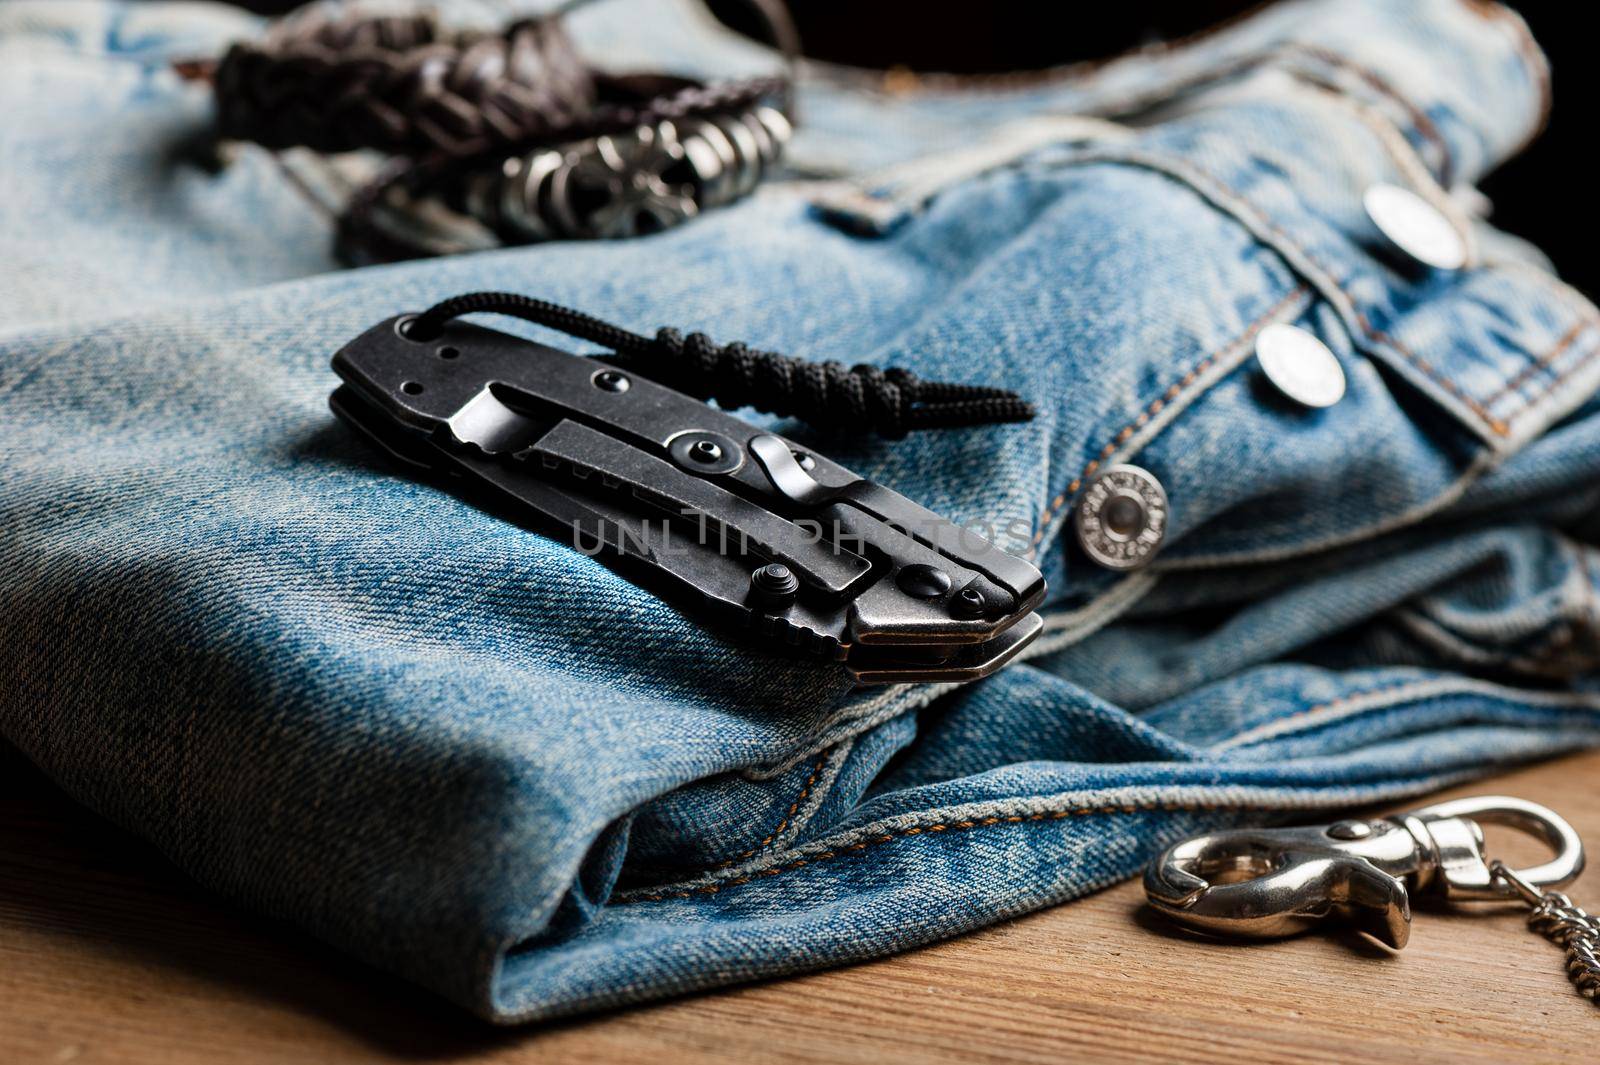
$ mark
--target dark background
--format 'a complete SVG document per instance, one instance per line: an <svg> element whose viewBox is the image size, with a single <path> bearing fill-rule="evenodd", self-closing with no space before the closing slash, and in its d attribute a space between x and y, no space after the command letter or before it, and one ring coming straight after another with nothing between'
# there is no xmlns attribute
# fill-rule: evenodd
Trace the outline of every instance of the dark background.
<svg viewBox="0 0 1600 1065"><path fill-rule="evenodd" d="M1031 69L1108 57L1138 45L1191 33L1261 5L1258 0L1134 0L1104 5L1048 4L1022 0L788 0L806 52L821 59L857 66L963 73L989 73ZM1593 297L1600 296L1600 273L1591 250L1596 234L1596 202L1588 164L1596 107L1600 102L1600 61L1595 58L1592 5L1571 0L1525 0L1509 4L1523 15L1553 64L1554 106L1548 130L1528 149L1487 180L1482 189L1494 203L1494 223L1532 241L1553 258L1563 277ZM764 37L748 0L708 0L714 12L733 27ZM261 11L282 11L296 5L278 0L245 0L245 5Z"/></svg>

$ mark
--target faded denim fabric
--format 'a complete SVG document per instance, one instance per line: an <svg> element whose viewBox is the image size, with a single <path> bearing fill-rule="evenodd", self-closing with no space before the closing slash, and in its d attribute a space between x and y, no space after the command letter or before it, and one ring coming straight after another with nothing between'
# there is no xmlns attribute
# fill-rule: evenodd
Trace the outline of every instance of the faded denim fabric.
<svg viewBox="0 0 1600 1065"><path fill-rule="evenodd" d="M902 951L1127 878L1161 845L1195 830L1387 801L1600 740L1600 317L1528 248L1492 230L1455 195L1536 133L1547 103L1544 63L1514 15L1461 0L1316 0L1278 5L1212 36L1091 68L975 85L938 81L894 93L858 72L810 69L790 179L660 236L617 243L555 244L353 271L336 269L328 230L263 151L241 145L217 173L193 165L210 102L164 64L256 31L255 21L220 7L22 2L0 6L0 608L0 732L86 804L151 839L196 879L504 1022L550 1017ZM571 549L406 479L327 412L331 353L384 316L484 287L528 292L649 332L666 324L795 354L910 366L926 377L1004 385L1040 405L1035 423L846 443L795 433L867 475L1037 561L1051 583L1046 630L1025 661L974 685L854 691L837 667L771 657L702 626ZM579 43L608 62L729 73L772 69L768 52L720 31L691 0L608 0L573 16ZM1071 507L1094 471L1123 460L1152 470L1172 500L1170 535L1155 567L1128 577L1097 569L1072 547ZM1472 235L1472 262L1458 273L1419 271L1395 254L1362 211L1362 191L1379 180L1414 189ZM1295 407L1274 392L1253 360L1253 337L1271 322L1297 323L1330 345L1349 379L1345 399L1325 411Z"/></svg>

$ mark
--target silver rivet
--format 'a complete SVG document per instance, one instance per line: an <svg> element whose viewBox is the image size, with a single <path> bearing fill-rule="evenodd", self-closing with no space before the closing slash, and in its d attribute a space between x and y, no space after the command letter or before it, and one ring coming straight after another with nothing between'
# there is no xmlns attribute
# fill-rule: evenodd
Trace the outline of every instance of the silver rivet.
<svg viewBox="0 0 1600 1065"><path fill-rule="evenodd" d="M1263 372L1277 389L1292 400L1307 407L1324 408L1337 404L1345 394L1346 378L1338 358L1317 336L1293 325L1274 323L1261 330L1256 339L1255 354Z"/></svg>
<svg viewBox="0 0 1600 1065"><path fill-rule="evenodd" d="M1109 569L1130 570L1143 566L1153 558L1164 540L1168 519L1168 501L1160 482L1146 470L1132 465L1120 465L1107 468L1085 490L1075 513L1075 530L1081 547L1091 560Z"/></svg>
<svg viewBox="0 0 1600 1065"><path fill-rule="evenodd" d="M1365 210L1378 229L1403 252L1423 264L1442 270L1458 270L1466 264L1467 248L1464 237L1442 211L1411 190L1391 184L1379 183L1368 187L1363 196Z"/></svg>

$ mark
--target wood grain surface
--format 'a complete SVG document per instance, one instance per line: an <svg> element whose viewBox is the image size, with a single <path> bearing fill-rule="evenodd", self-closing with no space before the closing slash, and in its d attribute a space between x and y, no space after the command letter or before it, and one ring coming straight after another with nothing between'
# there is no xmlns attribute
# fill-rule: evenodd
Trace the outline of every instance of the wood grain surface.
<svg viewBox="0 0 1600 1065"><path fill-rule="evenodd" d="M243 914L197 889L139 842L78 809L12 754L0 754L0 1063L226 1064L248 1062L646 1062L650 1063L1175 1061L1198 1062L1600 1062L1600 1008L1574 994L1562 971L1560 949L1527 931L1519 912L1501 906L1464 913L1418 912L1408 949L1394 955L1347 935L1319 935L1254 947L1207 943L1173 935L1144 913L1134 883L908 955L820 974L750 986L540 1029L498 1031L423 993L361 966L298 933ZM1593 845L1600 845L1600 752L1521 770L1449 794L1509 793L1544 803L1567 815ZM1490 841L1509 857L1532 858L1538 849L1491 829ZM1572 890L1576 902L1600 906L1600 872Z"/></svg>

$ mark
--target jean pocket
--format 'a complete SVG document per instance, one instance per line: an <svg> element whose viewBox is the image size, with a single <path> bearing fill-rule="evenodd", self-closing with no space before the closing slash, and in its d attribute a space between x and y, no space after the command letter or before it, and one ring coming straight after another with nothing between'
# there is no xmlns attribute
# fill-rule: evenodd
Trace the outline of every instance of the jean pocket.
<svg viewBox="0 0 1600 1065"><path fill-rule="evenodd" d="M1472 227L1395 130L1367 108L1321 88L1303 87L1276 99L1258 99L1197 112L1121 146L1102 146L1079 154L1075 162L1140 167L1164 174L1239 223L1296 276L1309 298L1296 319L1259 319L1234 348L1235 371L1221 378L1159 435L1137 432L1099 457L1100 466L1131 460L1149 467L1185 506L1175 504L1160 563L1170 566L1221 566L1308 554L1407 527L1449 507L1480 477L1582 406L1600 385L1600 316L1589 302L1526 260L1475 257ZM1373 188L1409 188L1413 208L1457 232L1468 260L1458 269L1429 268L1388 236L1368 204ZM1326 401L1308 400L1255 354L1267 328L1285 324L1300 338L1299 352L1338 387Z"/></svg>
<svg viewBox="0 0 1600 1065"><path fill-rule="evenodd" d="M1070 520L1080 498L1107 466L1130 461L1150 468L1166 488L1173 507L1158 565L1217 566L1300 556L1405 528L1446 508L1483 475L1577 408L1600 384L1600 314L1584 299L1521 257L1502 259L1437 179L1448 167L1439 152L1428 153L1381 107L1325 84L1334 77L1266 67L1229 83L1214 82L1132 125L1061 119L1021 126L991 140L822 197L824 214L859 231L893 234L886 255L914 246L921 253L1006 226L1059 250L1035 274L1061 294L1038 294L1033 306L1092 317L1059 322L1053 354L1012 348L1001 355L1013 373L1037 370L1029 387L1066 393L1048 465L1071 476L1049 484L1028 551L1041 555ZM1288 326L1313 338L1345 390L1327 409L1300 402L1263 372L1254 348L1268 326ZM1368 193L1378 187L1403 189L1462 244L1461 269L1436 269L1408 257L1367 211ZM1207 212L1239 237L1189 224ZM1136 172L1170 183L1164 192L1129 177ZM1094 323L1118 322L1114 336Z"/></svg>

